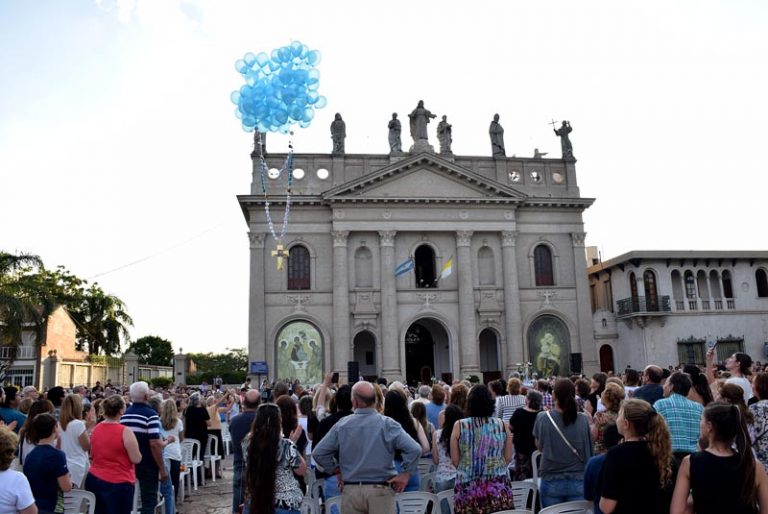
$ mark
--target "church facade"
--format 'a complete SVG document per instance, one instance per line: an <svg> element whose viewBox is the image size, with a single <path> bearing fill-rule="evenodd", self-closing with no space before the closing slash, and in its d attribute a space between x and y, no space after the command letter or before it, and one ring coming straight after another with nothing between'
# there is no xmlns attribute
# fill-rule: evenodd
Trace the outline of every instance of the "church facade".
<svg viewBox="0 0 768 514"><path fill-rule="evenodd" d="M277 251L264 208L267 202L278 238L288 197L287 171L280 173L286 154L266 155L266 174L260 171L259 156L254 152L251 193L237 197L249 228L250 254L249 361L268 363L268 378L293 378L309 384L321 381L324 372L335 371L346 377L350 360L358 364L360 376L404 380L413 383L434 377L448 381L475 376L482 381L506 376L513 371L547 374L597 370L582 215L594 200L579 195L574 159L559 159L455 156L424 151L391 155L331 154L295 154L289 225L283 240L284 258Z"/></svg>

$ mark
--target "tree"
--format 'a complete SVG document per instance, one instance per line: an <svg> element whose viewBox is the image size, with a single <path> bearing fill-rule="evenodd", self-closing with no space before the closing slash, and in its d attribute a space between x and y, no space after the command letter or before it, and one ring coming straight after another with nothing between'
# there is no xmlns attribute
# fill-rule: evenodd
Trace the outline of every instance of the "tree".
<svg viewBox="0 0 768 514"><path fill-rule="evenodd" d="M132 342L127 350L132 352L138 356L140 363L145 364L164 366L171 365L174 354L171 342L158 336L144 336Z"/></svg>
<svg viewBox="0 0 768 514"><path fill-rule="evenodd" d="M197 372L187 376L187 382L191 384L202 382L204 380L210 383L217 376L221 377L224 383L232 384L244 382L247 373L248 357L245 349L238 348L236 349L227 349L228 353L221 354L205 353L190 353L188 356L196 366Z"/></svg>
<svg viewBox="0 0 768 514"><path fill-rule="evenodd" d="M121 338L130 344L130 335L127 327L133 325L133 320L126 312L124 303L116 296L105 293L95 282L91 287L85 290L80 304L70 309L70 313L78 328L78 348L83 349L87 347L88 353L113 355L119 352L121 347Z"/></svg>

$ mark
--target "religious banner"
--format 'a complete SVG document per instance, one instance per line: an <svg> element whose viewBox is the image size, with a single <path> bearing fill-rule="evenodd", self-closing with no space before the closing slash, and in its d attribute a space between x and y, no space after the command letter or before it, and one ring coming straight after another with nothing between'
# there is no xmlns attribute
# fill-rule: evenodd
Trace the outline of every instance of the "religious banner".
<svg viewBox="0 0 768 514"><path fill-rule="evenodd" d="M568 328L559 318L549 315L544 315L536 319L531 325L528 331L528 342L529 352L534 372L540 378L547 378L551 376L568 376L569 369L570 338Z"/></svg>
<svg viewBox="0 0 768 514"><path fill-rule="evenodd" d="M277 379L282 380L297 380L304 385L314 385L323 381L322 350L322 338L319 332L312 324L302 321L288 323L280 332L277 339Z"/></svg>

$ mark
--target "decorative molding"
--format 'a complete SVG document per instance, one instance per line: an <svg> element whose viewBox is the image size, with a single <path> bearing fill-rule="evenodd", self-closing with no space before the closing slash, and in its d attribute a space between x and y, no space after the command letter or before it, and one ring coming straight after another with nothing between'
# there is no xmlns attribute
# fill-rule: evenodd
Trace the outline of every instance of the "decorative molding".
<svg viewBox="0 0 768 514"><path fill-rule="evenodd" d="M509 221L513 220L515 216L513 211L510 211L508 210L504 212L504 219L508 221Z"/></svg>
<svg viewBox="0 0 768 514"><path fill-rule="evenodd" d="M334 218L338 219L342 219L345 217L345 213L343 210L339 209L334 209Z"/></svg>
<svg viewBox="0 0 768 514"><path fill-rule="evenodd" d="M548 289L546 290L540 291L537 293L539 297L543 298L543 303L542 301L541 307L553 305L555 303L551 300L558 295L557 291Z"/></svg>
<svg viewBox="0 0 768 514"><path fill-rule="evenodd" d="M587 233L581 232L573 232L569 235L571 235L572 241L574 247L583 247L585 242L586 234Z"/></svg>
<svg viewBox="0 0 768 514"><path fill-rule="evenodd" d="M378 231L380 240L379 243L381 247L394 247L396 231Z"/></svg>
<svg viewBox="0 0 768 514"><path fill-rule="evenodd" d="M248 235L250 243L250 249L262 249L265 247L265 243L266 233L250 232L249 231Z"/></svg>
<svg viewBox="0 0 768 514"><path fill-rule="evenodd" d="M516 243L516 238L519 232L515 231L501 231L502 239L502 247L514 247Z"/></svg>
<svg viewBox="0 0 768 514"><path fill-rule="evenodd" d="M289 304L294 305L294 311L304 311L304 305L309 302L311 296L305 295L287 295L286 298Z"/></svg>
<svg viewBox="0 0 768 514"><path fill-rule="evenodd" d="M392 215L391 211L387 210L386 210L382 212L382 216L383 218L388 220L389 219L393 216Z"/></svg>
<svg viewBox="0 0 768 514"><path fill-rule="evenodd" d="M470 246L472 238L473 231L460 230L456 232L456 243L458 247L466 246Z"/></svg>
<svg viewBox="0 0 768 514"><path fill-rule="evenodd" d="M349 235L349 231L332 231L331 234L334 240L334 247L346 247Z"/></svg>
<svg viewBox="0 0 768 514"><path fill-rule="evenodd" d="M423 301L421 308L421 310L428 309L432 307L432 301L440 299L436 293L419 293L415 296Z"/></svg>
<svg viewBox="0 0 768 514"><path fill-rule="evenodd" d="M464 210L461 210L459 213L459 218L463 220L465 220L469 218L469 214L468 211Z"/></svg>

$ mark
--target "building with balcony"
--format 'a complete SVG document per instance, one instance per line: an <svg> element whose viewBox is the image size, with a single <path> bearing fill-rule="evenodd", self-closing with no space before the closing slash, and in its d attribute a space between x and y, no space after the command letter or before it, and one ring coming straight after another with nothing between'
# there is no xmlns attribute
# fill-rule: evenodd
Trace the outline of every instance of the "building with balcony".
<svg viewBox="0 0 768 514"><path fill-rule="evenodd" d="M665 366L683 363L704 364L706 340L716 341L717 360L724 360L736 351L747 352L755 360L764 360L768 353L768 251L635 251L601 262L594 247L588 250L588 272L596 347L602 371L617 370L629 366L638 370L651 363Z"/></svg>
<svg viewBox="0 0 768 514"><path fill-rule="evenodd" d="M506 376L527 361L542 372L596 369L586 272L582 213L594 200L579 195L574 160L464 156L417 151L390 155L298 154L294 156L290 222L285 238L277 242L287 198L287 172L279 170L287 156L270 152L263 170L257 155L253 155L251 192L237 197L249 228L250 258L249 357L255 371L267 363L270 378L296 378L308 384L321 381L323 372L335 371L346 377L349 361L358 363L360 375L417 382L434 376L448 381L473 375L483 380ZM268 206L276 225L273 230L264 207ZM277 259L285 260L283 268L277 267Z"/></svg>

